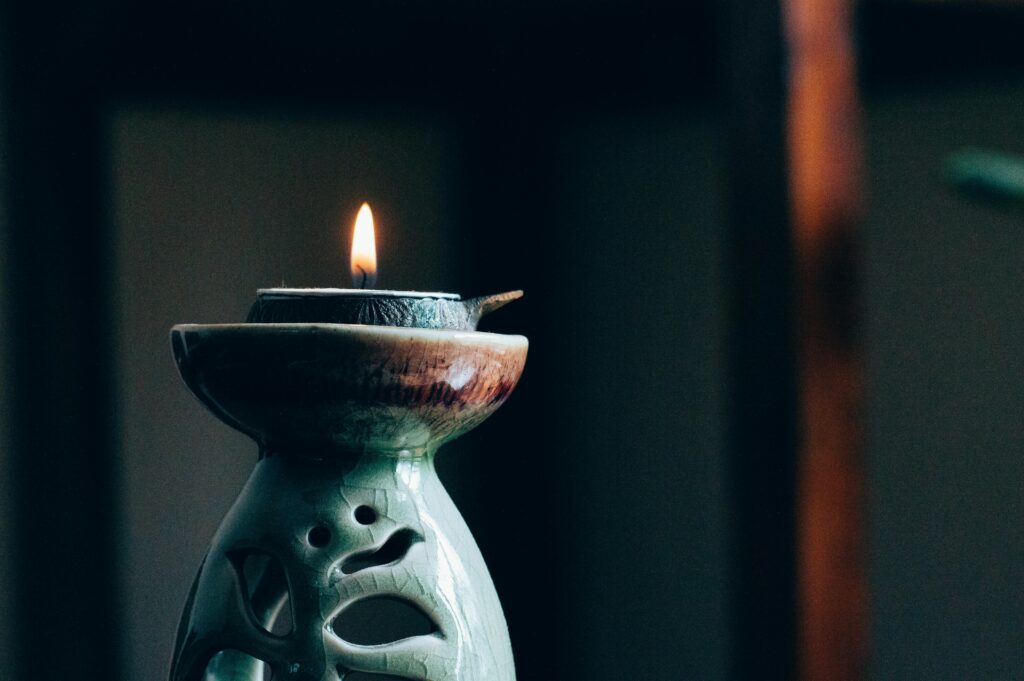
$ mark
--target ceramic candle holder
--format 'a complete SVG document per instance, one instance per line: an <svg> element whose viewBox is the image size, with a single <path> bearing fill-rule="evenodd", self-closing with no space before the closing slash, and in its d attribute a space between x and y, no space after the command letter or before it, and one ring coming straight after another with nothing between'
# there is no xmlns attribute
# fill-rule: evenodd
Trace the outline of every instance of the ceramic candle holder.
<svg viewBox="0 0 1024 681"><path fill-rule="evenodd" d="M434 472L437 447L481 423L507 399L523 371L528 345L525 337L456 330L328 323L291 322L175 326L171 333L174 357L187 386L218 418L256 440L260 454L255 470L214 538L186 603L172 663L171 681L264 681L267 667L275 680L342 681L348 677L437 681L513 681L516 676L504 616L488 571L468 528ZM429 630L395 641L371 643L353 640L339 623L351 608L396 600L420 612Z"/></svg>

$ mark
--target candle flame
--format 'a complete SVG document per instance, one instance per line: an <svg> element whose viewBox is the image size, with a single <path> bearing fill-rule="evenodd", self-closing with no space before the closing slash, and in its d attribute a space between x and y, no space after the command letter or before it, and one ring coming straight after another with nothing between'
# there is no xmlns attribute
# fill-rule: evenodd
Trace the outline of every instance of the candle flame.
<svg viewBox="0 0 1024 681"><path fill-rule="evenodd" d="M369 204L364 202L358 212L353 233L350 263L353 283L357 288L372 288L376 281L377 270L374 225L373 217Z"/></svg>

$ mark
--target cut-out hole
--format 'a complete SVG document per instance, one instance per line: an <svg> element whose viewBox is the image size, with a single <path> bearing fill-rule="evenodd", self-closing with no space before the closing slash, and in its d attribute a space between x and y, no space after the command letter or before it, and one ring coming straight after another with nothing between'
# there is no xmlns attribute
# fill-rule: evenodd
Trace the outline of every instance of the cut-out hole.
<svg viewBox="0 0 1024 681"><path fill-rule="evenodd" d="M294 630L293 613L290 595L286 589L285 596L267 623L263 623L265 628L273 635L280 637L288 636Z"/></svg>
<svg viewBox="0 0 1024 681"><path fill-rule="evenodd" d="M266 632L281 637L289 635L293 628L293 617L287 580L281 563L275 558L263 552L250 552L235 558L235 564L240 576L244 592L253 617Z"/></svg>
<svg viewBox="0 0 1024 681"><path fill-rule="evenodd" d="M377 521L377 513L372 507L365 505L361 505L355 509L354 516L357 522L363 525L370 525Z"/></svg>
<svg viewBox="0 0 1024 681"><path fill-rule="evenodd" d="M372 567L386 565L397 561L403 558L415 542L422 541L422 537L411 529L405 528L396 532L377 550L358 553L353 555L342 563L341 569L344 574L351 574Z"/></svg>
<svg viewBox="0 0 1024 681"><path fill-rule="evenodd" d="M392 597L370 597L357 601L346 608L332 621L332 628L336 635L348 642L359 645L376 645L389 643L416 636L428 635L437 632L438 628L432 619L417 606L407 601Z"/></svg>
<svg viewBox="0 0 1024 681"><path fill-rule="evenodd" d="M339 669L339 675L343 681L410 681L410 677L400 677L388 674L381 674L357 671L351 671L347 672L343 669Z"/></svg>
<svg viewBox="0 0 1024 681"><path fill-rule="evenodd" d="M309 531L307 539L310 545L316 548L322 548L327 546L331 540L331 533L329 529L323 526L316 526Z"/></svg>
<svg viewBox="0 0 1024 681"><path fill-rule="evenodd" d="M245 679L255 681L270 681L272 677L272 672L270 667L266 662L238 650L228 649L218 653L211 658L205 671L204 680L218 681L222 679Z"/></svg>

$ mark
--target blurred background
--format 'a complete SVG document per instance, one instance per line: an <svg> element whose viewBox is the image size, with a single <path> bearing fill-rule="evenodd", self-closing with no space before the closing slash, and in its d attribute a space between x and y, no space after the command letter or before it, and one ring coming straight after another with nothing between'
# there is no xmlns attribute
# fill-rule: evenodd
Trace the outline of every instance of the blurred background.
<svg viewBox="0 0 1024 681"><path fill-rule="evenodd" d="M525 376L509 403L486 424L441 451L440 472L481 546L504 604L521 679L1024 679L1024 274L1024 221L1011 178L991 191L964 191L942 171L950 155L969 147L1024 154L1024 4L1000 0L561 1L475 4L391 0L360 5L137 4L93 0L53 7L4 2L0 26L0 679L165 679L178 617L204 549L255 462L256 446L206 413L177 379L166 336L173 323L241 321L260 286L348 286L347 243L358 204L370 201L377 219L381 287L483 294L523 287L527 297L486 320L487 330L528 334L532 344Z"/></svg>

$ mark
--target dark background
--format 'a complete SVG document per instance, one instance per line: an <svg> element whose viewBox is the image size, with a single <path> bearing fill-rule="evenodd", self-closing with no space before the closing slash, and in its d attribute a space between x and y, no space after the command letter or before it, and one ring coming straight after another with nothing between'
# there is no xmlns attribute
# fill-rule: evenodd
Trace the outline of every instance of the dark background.
<svg viewBox="0 0 1024 681"><path fill-rule="evenodd" d="M750 85L734 69L786 73L748 37L774 35L771 11L760 18L742 3L574 2L473 5L393 2L323 8L93 3L41 10L8 3L0 36L3 195L0 498L0 679L158 679L165 675L178 615L205 546L255 461L255 447L205 413L181 385L170 359L166 332L173 323L241 321L259 286L346 286L348 232L360 201L370 200L377 216L381 287L483 293L523 287L527 297L493 317L486 330L526 333L532 344L525 377L509 403L491 420L441 452L441 473L484 551L506 610L521 679L744 679L737 654L745 620L785 637L790 621L749 607L736 595L759 560L736 565L748 538L738 508L736 333L755 347L772 329L737 323L732 302L748 280L736 268L736 235L771 231L777 217L751 174L770 190L786 173L766 151L783 139L770 114L780 95L770 79ZM1024 461L1022 450L1024 215L1016 207L961 197L940 182L942 160L965 145L1024 152L1024 9L993 4L872 1L858 11L868 208L861 230L863 335L868 387L866 428L871 646L871 679L1016 678L1024 674ZM750 144L738 146L739 110L767 122ZM785 678L785 651L765 655L764 677ZM784 451L777 475L762 484L788 489ZM773 550L793 549L783 526Z"/></svg>

